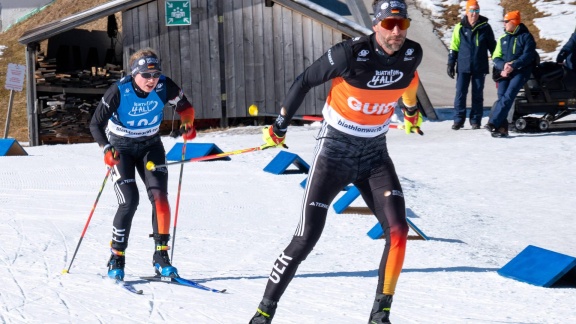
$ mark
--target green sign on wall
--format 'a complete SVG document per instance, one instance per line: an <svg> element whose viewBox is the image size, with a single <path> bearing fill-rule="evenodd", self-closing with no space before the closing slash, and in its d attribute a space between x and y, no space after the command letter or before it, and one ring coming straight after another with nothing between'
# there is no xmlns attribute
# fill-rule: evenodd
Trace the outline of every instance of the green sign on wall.
<svg viewBox="0 0 576 324"><path fill-rule="evenodd" d="M165 15L166 22L166 26L170 26L191 25L191 15L190 0L165 0L165 7L166 17Z"/></svg>

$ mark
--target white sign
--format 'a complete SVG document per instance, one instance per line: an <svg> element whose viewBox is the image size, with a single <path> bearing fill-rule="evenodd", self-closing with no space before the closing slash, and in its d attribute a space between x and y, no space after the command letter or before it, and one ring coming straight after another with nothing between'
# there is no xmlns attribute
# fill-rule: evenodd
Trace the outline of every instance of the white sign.
<svg viewBox="0 0 576 324"><path fill-rule="evenodd" d="M23 90L23 86L25 75L26 70L24 65L20 65L12 63L9 63L7 72L6 76L6 80L5 89L10 90L21 91Z"/></svg>

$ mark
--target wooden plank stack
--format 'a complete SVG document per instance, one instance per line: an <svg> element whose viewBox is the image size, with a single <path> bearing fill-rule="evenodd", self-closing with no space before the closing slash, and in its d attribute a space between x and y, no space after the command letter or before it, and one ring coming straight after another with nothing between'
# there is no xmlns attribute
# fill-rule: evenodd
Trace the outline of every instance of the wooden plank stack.
<svg viewBox="0 0 576 324"><path fill-rule="evenodd" d="M87 69L64 72L58 72L56 59L47 59L42 52L37 57L37 68L35 74L37 90L40 127L40 141L44 144L83 143L94 142L89 130L89 122L104 92L116 81L123 77L124 73L120 66L108 64L102 67L93 67Z"/></svg>
<svg viewBox="0 0 576 324"><path fill-rule="evenodd" d="M40 116L40 139L42 144L83 143L94 142L89 130L89 124L91 117L99 102L99 98L95 97L91 98L83 99L78 96L63 94L48 96L43 96L38 98L43 107Z"/></svg>

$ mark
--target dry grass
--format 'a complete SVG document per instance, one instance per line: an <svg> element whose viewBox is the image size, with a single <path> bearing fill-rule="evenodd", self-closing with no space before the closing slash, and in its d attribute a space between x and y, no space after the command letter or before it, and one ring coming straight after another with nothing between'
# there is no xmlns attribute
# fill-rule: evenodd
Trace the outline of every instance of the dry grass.
<svg viewBox="0 0 576 324"><path fill-rule="evenodd" d="M555 40L543 38L540 37L540 31L534 24L534 19L539 18L547 16L538 11L534 8L529 0L501 0L501 6L503 7L505 12L516 10L520 10L522 21L527 27L533 36L536 42L537 48L542 50L545 52L551 52L555 51L559 44L559 42Z"/></svg>
<svg viewBox="0 0 576 324"><path fill-rule="evenodd" d="M500 5L504 8L504 12L515 10L520 10L522 17L522 21L527 27L534 37L538 48L546 52L551 52L555 51L560 42L551 39L541 38L539 29L534 24L534 19L544 17L545 15L534 8L529 0L501 0ZM445 10L442 17L445 22L441 24L439 23L434 23L436 31L441 36L442 32L439 28L442 26L453 26L458 22L459 22L463 14L462 10L459 5L453 5L449 6L444 6Z"/></svg>
<svg viewBox="0 0 576 324"><path fill-rule="evenodd" d="M26 20L14 26L7 31L0 34L0 45L6 46L0 59L0 82L2 85L0 91L0 125L2 125L2 135L4 134L10 91L6 90L3 85L5 82L7 67L9 63L13 63L25 65L25 46L19 43L18 40L25 32L39 26L71 15L94 7L107 2L107 0L57 0L45 9ZM19 141L28 141L28 126L26 102L26 88L21 92L14 92L14 98L11 115L11 121L9 129L9 137L15 138ZM81 29L96 30L106 30L107 19L103 18L91 23L80 27ZM119 22L121 18L118 13L116 16Z"/></svg>

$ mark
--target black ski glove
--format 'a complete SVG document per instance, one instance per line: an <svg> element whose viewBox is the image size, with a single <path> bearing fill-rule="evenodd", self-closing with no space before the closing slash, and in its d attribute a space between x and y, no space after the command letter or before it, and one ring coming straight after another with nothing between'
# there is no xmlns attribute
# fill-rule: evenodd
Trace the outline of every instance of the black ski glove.
<svg viewBox="0 0 576 324"><path fill-rule="evenodd" d="M455 64L448 64L447 67L447 73L450 78L454 79L455 73Z"/></svg>

